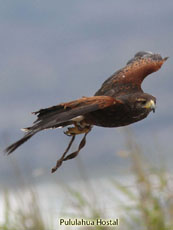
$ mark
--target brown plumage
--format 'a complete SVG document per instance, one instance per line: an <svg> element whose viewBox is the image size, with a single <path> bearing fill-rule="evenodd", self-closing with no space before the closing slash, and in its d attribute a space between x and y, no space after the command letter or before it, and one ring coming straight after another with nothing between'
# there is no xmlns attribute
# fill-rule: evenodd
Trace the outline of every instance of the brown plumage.
<svg viewBox="0 0 173 230"><path fill-rule="evenodd" d="M26 133L23 138L6 148L6 152L10 155L13 151L39 131L46 129L70 126L65 133L67 135L72 136L71 140L66 150L62 156L57 162L56 166L52 170L52 172L56 171L63 161L74 158L84 146L86 141L86 136L91 130L94 125L105 127L115 127L124 126L144 119L151 111L155 111L156 98L143 92L141 88L141 84L145 77L161 68L162 65L168 58L162 58L159 54L155 54L148 52L141 51L136 54L133 59L130 60L125 67L116 72L102 84L101 88L97 91L93 97L84 97L77 100L61 104L34 112L37 116L37 120L34 122L33 126L23 129ZM77 134L84 134L84 137L79 145L78 150L66 156L66 155L72 144Z"/></svg>

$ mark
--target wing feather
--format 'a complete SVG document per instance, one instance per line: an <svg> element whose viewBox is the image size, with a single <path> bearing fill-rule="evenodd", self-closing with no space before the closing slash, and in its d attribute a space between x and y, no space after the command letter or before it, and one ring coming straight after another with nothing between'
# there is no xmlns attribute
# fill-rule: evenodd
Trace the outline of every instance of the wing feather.
<svg viewBox="0 0 173 230"><path fill-rule="evenodd" d="M80 99L66 103L61 104L34 112L37 116L37 119L32 126L24 129L26 133L23 138L22 138L5 149L5 151L9 154L11 153L17 148L29 139L38 132L42 130L52 128L56 128L61 126L65 126L70 124L73 123L72 119L79 116L84 115L93 111L99 110L108 107L117 103L121 103L121 101L108 96L94 96L92 97L84 97Z"/></svg>
<svg viewBox="0 0 173 230"><path fill-rule="evenodd" d="M116 72L103 83L101 87L96 93L95 95L106 95L110 96L115 97L126 94L134 93L138 91L142 92L141 85L145 77L154 72L160 69L163 64L168 58L169 57L163 58L158 54L153 54L155 53L140 51L142 52L139 52L129 61L125 67L121 69Z"/></svg>
<svg viewBox="0 0 173 230"><path fill-rule="evenodd" d="M91 97L84 97L80 99L66 103L62 103L62 104L45 109L42 109L36 112L33 113L37 115L37 119L34 126L31 127L31 129L38 129L39 131L43 129L51 128L56 126L56 127L62 123L67 122L72 119L78 116L87 114L88 113L108 107L116 103L121 103L121 101L108 96L95 96Z"/></svg>

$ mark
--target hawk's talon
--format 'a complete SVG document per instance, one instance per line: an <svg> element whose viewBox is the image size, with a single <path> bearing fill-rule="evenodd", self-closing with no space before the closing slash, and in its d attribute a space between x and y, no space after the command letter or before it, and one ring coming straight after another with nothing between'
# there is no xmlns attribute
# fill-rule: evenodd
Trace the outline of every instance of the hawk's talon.
<svg viewBox="0 0 173 230"><path fill-rule="evenodd" d="M86 126L83 128L79 126L78 127L75 123L74 125L76 126L72 127L69 127L67 131L64 132L65 135L70 136L81 134L89 132L91 128L91 126Z"/></svg>
<svg viewBox="0 0 173 230"><path fill-rule="evenodd" d="M70 137L75 135L73 134L68 132L68 130L64 132L65 135Z"/></svg>

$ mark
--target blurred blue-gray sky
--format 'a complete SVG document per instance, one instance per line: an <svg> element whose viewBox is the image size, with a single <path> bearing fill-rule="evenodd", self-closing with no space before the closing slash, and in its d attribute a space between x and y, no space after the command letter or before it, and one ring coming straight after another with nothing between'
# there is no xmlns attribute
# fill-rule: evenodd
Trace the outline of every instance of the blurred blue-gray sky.
<svg viewBox="0 0 173 230"><path fill-rule="evenodd" d="M173 81L171 74L172 66L173 48L172 44L173 38L173 1L150 0L142 1L134 0L130 1L126 0L116 1L112 0L64 1L53 0L49 1L41 0L33 0L27 1L19 0L13 1L1 1L0 14L0 73L1 77L0 92L0 104L1 108L0 119L1 127L0 131L1 139L1 150L8 143L16 140L22 136L20 128L30 125L35 118L29 113L38 109L81 97L93 95L107 77L120 68L138 51L143 50L157 52L171 57L159 72L154 73L143 82L143 90L157 97L157 109L155 114L151 114L148 118L141 122L133 125L133 129L142 145L150 152L154 151L157 141L164 150L165 159L171 160L172 145L173 115L172 89ZM11 159L15 159L22 169L26 170L29 175L37 168L43 168L47 174L67 144L68 138L63 136L62 130L44 132L39 134L20 148L8 159L0 154L0 181L7 175L12 175L13 171L10 166ZM81 153L82 159L93 175L96 171L105 175L113 165L118 167L127 160L121 159L115 154L120 150L124 149L122 129L111 129L95 128L88 138L87 146ZM75 160L64 164L58 173L61 175L66 172L73 176L76 166Z"/></svg>

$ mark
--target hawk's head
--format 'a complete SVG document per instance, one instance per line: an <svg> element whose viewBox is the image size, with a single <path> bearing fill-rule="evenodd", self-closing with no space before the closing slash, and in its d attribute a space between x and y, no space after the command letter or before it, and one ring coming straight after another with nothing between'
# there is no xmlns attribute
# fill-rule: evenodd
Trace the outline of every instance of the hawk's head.
<svg viewBox="0 0 173 230"><path fill-rule="evenodd" d="M134 97L135 102L134 100L134 105L135 109L143 111L150 112L152 111L155 112L156 104L156 98L148 94L141 94L141 95L136 97L135 99Z"/></svg>
<svg viewBox="0 0 173 230"><path fill-rule="evenodd" d="M145 93L139 92L136 93L127 95L124 95L118 98L123 101L124 101L125 104L128 105L129 109L133 112L136 113L145 113L147 114L152 111L155 112L156 104L156 98L151 95Z"/></svg>

